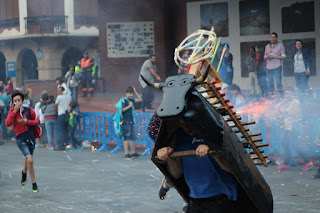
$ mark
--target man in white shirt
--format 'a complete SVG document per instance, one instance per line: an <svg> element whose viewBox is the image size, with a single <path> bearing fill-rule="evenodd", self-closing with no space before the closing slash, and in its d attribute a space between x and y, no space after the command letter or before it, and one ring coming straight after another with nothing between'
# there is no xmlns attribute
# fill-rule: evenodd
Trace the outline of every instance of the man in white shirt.
<svg viewBox="0 0 320 213"><path fill-rule="evenodd" d="M58 138L55 150L64 150L69 140L68 131L68 116L65 111L67 106L69 105L71 100L67 94L64 94L64 89L63 87L59 87L57 91L58 91L58 95L56 99L56 105L58 108L58 121L59 131Z"/></svg>

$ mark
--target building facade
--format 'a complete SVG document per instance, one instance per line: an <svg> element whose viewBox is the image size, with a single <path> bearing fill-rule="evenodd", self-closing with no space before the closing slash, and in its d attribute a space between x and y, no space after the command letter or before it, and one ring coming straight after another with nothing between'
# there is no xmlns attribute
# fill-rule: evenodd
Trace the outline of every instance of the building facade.
<svg viewBox="0 0 320 213"><path fill-rule="evenodd" d="M83 50L88 50L90 57L97 59L99 50L98 45L98 37L99 33L98 26L98 7L97 0L88 1L82 0L0 0L0 80L4 80L6 76L6 71L5 62L16 62L16 75L13 79L17 87L20 87L24 82L32 80L53 80L57 77L64 75L70 64L76 64L82 57Z"/></svg>
<svg viewBox="0 0 320 213"><path fill-rule="evenodd" d="M317 71L320 67L320 0L301 1L297 0L263 0L259 1L239 0L212 0L208 1L188 0L166 0L162 1L152 0L141 0L137 1L123 0L99 0L99 45L101 60L101 73L107 83L107 90L119 90L124 88L129 81L131 85L139 86L138 77L142 63L147 59L147 55L133 55L127 54L121 45L126 45L126 39L131 38L122 34L121 30L110 29L111 26L122 25L124 30L130 30L130 26L153 23L153 51L157 56L157 66L162 80L169 75L176 73L177 69L173 61L174 50L186 36L200 29L214 27L217 35L222 37L222 42L230 44L230 51L233 55L234 77L234 83L238 84L242 89L249 89L250 85L247 68L245 62L250 47L258 44L264 47L269 41L270 32L278 33L278 41L284 43L286 48L287 59L283 61L283 76L282 80L284 88L295 85L292 62L290 58L294 50L294 41L301 38L311 53L313 68L309 81L311 88L319 89L320 76ZM136 44L127 44L131 48L144 48L138 41ZM113 50L121 48L124 54L112 54ZM125 42L116 42L116 33Z"/></svg>

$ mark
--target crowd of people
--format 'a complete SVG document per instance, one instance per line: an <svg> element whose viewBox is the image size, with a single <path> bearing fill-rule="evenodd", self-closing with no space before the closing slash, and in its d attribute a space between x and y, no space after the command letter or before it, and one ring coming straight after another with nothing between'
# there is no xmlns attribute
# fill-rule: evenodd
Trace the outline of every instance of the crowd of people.
<svg viewBox="0 0 320 213"><path fill-rule="evenodd" d="M56 78L57 89L56 100L52 94L42 91L39 101L33 104L32 93L31 89L22 90L18 88L14 89L11 78L6 79L6 85L0 81L0 107L2 117L1 126L3 140L8 140L12 135L8 130L12 125L18 146L25 158L21 181L22 186L26 184L28 170L30 177L34 194L38 192L38 187L36 183L32 156L35 148L47 143L47 148L51 150L65 150L68 145L72 144L71 149L81 149L82 145L75 136L75 131L81 115L78 106L78 88L81 82L82 90L82 96L93 95L94 88L97 72L93 59L89 58L87 50L77 66L70 65L68 71L65 76ZM250 96L255 97L259 96L268 98L277 96L279 101L276 105L281 113L287 116L278 117L283 124L283 131L282 146L284 150L283 160L277 169L282 170L289 169L293 148L301 157L305 163L302 170L310 170L314 165L311 159L292 144L299 137L298 124L302 119L301 99L294 93L305 93L309 90L308 79L311 72L311 63L310 56L307 50L303 48L302 40L296 40L296 50L292 57L297 90L290 88L283 89L282 82L282 62L286 57L284 45L278 42L276 33L270 33L270 44L265 46L265 51L259 45L250 48L246 63L249 74L250 84ZM218 158L208 156L209 147L205 143L183 120L179 120L180 128L175 132L176 140L175 147L163 147L157 151L158 158L165 162L175 178L181 177L182 173L190 189L191 201L189 205L185 202L183 207L184 211L196 212L205 209L215 208L221 211L232 211L242 206L237 201L237 186L226 165L221 164ZM128 159L140 156L136 151L136 109L141 108L142 112L153 109L152 104L154 97L154 90L146 84L145 80L152 84L156 81L161 81L161 78L157 72L155 55L150 55L141 68L139 80L142 90L142 98L133 86L127 87L125 94L115 106L117 110L113 118L116 133L123 138L124 158ZM232 63L233 57L229 50L229 44L226 48L220 74L224 82L221 86L221 90L234 106L236 111L244 109L250 100L233 81L234 69ZM178 160L174 160L169 157L174 150L185 150L186 146L189 150L195 148L197 157L192 157ZM161 184L159 191L159 198L164 199L172 185L168 180L164 179ZM150 133L155 131L155 125L159 129L160 121L156 124L154 119L149 123ZM149 136L155 141L157 131ZM320 178L320 169L313 177ZM277 92L274 92L274 78L276 83ZM194 184L194 180L200 180L201 184ZM193 142L196 137L199 143ZM199 169L199 164L203 166Z"/></svg>
<svg viewBox="0 0 320 213"><path fill-rule="evenodd" d="M278 34L274 32L270 34L270 43L265 46L264 50L259 44L254 47L250 47L248 55L245 62L247 66L247 70L249 74L250 88L250 96L263 96L270 97L279 95L283 96L282 75L283 66L282 68L283 61L287 56L284 45L278 41ZM296 86L300 94L306 94L309 90L308 80L311 73L312 66L309 50L303 47L303 42L300 40L296 40L295 45L294 52L289 54L293 65L293 71L296 82ZM220 75L224 82L230 85L233 81L233 57L229 50L229 45L226 45L226 49L222 64L220 71ZM276 92L274 91L275 87L274 82L276 82Z"/></svg>

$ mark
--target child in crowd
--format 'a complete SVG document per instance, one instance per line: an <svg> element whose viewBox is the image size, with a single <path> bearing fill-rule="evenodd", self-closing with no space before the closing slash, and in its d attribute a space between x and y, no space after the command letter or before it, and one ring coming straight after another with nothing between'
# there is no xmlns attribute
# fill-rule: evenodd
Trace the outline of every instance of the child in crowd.
<svg viewBox="0 0 320 213"><path fill-rule="evenodd" d="M284 121L282 146L284 150L284 163L277 167L278 170L285 170L289 168L290 161L292 160L292 152L293 150L299 154L303 160L304 160L305 164L302 170L308 170L314 167L314 165L310 158L306 154L302 147L299 147L299 142L305 146L305 141L301 141L300 132L302 120L302 116L301 105L299 99L295 96L293 88L290 87L285 90L285 95L284 100L277 104L277 109L279 109Z"/></svg>
<svg viewBox="0 0 320 213"><path fill-rule="evenodd" d="M232 96L230 102L234 105L235 109L239 110L240 109L246 105L247 99L245 95L241 92L241 90L238 85L234 84L230 84L232 85L229 85L229 91L231 92Z"/></svg>
<svg viewBox="0 0 320 213"><path fill-rule="evenodd" d="M43 93L41 97L42 101L40 107L41 110L40 110L44 117L44 121L47 135L48 145L48 149L53 150L54 145L53 144L53 136L57 144L58 132L58 126L57 119L58 115L56 105L55 107L54 97L52 96L48 96L48 94L47 93Z"/></svg>
<svg viewBox="0 0 320 213"><path fill-rule="evenodd" d="M136 102L141 102L142 100L140 96L137 92L135 88L131 86L130 86L126 89L126 93L125 97L121 98L117 104L115 105L118 109L113 119L116 124L116 129L118 129L117 134L118 134L124 138L123 145L125 153L125 159L129 159L132 157L136 157L141 155L135 152L135 141L136 137L135 130L135 120L136 116L135 109L133 104ZM130 144L131 156L129 153L129 140L131 140ZM133 99L134 94L135 94L138 100Z"/></svg>
<svg viewBox="0 0 320 213"><path fill-rule="evenodd" d="M7 127L11 126L13 124L14 131L16 135L17 143L18 146L25 157L24 168L22 172L22 176L21 183L24 187L27 181L26 176L27 171L29 171L30 178L32 182L33 193L38 193L38 188L35 179L35 175L33 163L33 159L32 157L35 146L35 138L39 138L41 134L41 129L36 125L40 125L40 121L37 117L35 111L31 108L22 106L24 99L24 94L18 91L12 92L12 106L9 112L5 123Z"/></svg>
<svg viewBox="0 0 320 213"><path fill-rule="evenodd" d="M68 109L66 109L66 113L67 111L69 114L69 126L70 124L69 131L69 135L71 139L72 145L72 149L80 149L82 146L80 142L79 142L75 136L75 131L77 126L79 122L80 113L78 109L75 107L77 106L76 102L72 101L71 101L69 105L69 113L68 111Z"/></svg>

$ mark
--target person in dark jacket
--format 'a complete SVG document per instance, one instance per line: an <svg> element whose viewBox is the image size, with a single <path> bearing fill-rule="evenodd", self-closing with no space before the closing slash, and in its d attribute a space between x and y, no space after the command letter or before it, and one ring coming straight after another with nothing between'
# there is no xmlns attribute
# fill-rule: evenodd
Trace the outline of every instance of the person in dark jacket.
<svg viewBox="0 0 320 213"><path fill-rule="evenodd" d="M311 60L309 52L307 49L303 48L303 44L301 40L296 40L295 45L295 52L292 56L292 58L294 65L294 74L296 82L296 85L300 93L304 93L309 90L308 81L309 77L311 73Z"/></svg>

